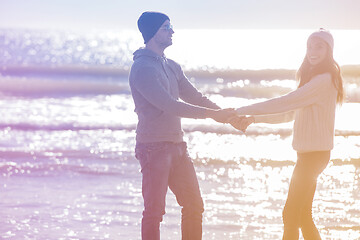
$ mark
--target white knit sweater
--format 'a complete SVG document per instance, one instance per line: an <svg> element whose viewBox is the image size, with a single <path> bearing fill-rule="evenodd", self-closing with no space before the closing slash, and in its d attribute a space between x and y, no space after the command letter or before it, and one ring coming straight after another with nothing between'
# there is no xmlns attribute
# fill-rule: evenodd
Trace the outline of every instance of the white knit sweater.
<svg viewBox="0 0 360 240"><path fill-rule="evenodd" d="M260 115L255 117L255 122L272 123L276 123L287 122L295 119L293 131L293 147L296 151L301 152L321 151L332 150L333 145L337 91L328 72L314 77L308 83L292 92L283 96L275 98L262 102L236 109L239 115Z"/></svg>

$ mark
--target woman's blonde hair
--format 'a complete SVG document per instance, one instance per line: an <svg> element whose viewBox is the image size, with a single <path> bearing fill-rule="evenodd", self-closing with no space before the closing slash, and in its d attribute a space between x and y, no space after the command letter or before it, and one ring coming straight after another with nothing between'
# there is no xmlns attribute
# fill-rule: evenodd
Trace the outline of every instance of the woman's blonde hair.
<svg viewBox="0 0 360 240"><path fill-rule="evenodd" d="M299 88L308 82L315 76L326 72L330 73L332 77L332 81L338 92L337 97L337 103L341 105L344 102L345 96L343 85L343 79L341 74L341 70L339 64L334 60L332 48L326 43L327 47L327 53L325 59L320 63L314 66L310 64L306 56L305 57L301 65L296 74L296 78L299 82Z"/></svg>

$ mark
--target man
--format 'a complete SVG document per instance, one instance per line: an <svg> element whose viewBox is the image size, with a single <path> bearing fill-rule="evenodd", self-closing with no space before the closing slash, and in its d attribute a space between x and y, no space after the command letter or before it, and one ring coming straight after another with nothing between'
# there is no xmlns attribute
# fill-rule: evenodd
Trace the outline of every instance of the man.
<svg viewBox="0 0 360 240"><path fill-rule="evenodd" d="M143 240L160 240L159 226L165 211L166 192L169 187L175 195L178 203L182 208L182 222L181 227L183 240L197 240L202 238L202 214L204 210L198 182L192 161L188 154L186 144L183 140L183 132L181 126L181 118L211 118L219 122L226 123L230 118L235 116L235 111L228 109L223 111L214 103L197 91L184 75L180 65L164 56L164 50L172 44L172 36L174 32L168 16L158 12L144 12L138 20L138 27L144 39L145 47L134 52L134 60L129 77L129 81L138 119L136 134L136 158L140 161L142 176L142 190L144 202L144 207L141 230Z"/></svg>

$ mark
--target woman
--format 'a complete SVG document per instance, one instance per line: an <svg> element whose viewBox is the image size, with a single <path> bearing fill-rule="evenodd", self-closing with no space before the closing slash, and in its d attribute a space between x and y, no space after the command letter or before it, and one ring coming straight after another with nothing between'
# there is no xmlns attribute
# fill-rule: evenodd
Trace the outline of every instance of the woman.
<svg viewBox="0 0 360 240"><path fill-rule="evenodd" d="M293 147L297 152L297 160L290 183L287 199L283 212L284 233L283 240L294 239L299 239L299 227L301 229L304 239L321 239L318 231L312 219L312 204L318 176L326 167L330 159L330 152L333 147L334 128L336 104L341 104L344 98L343 83L339 66L333 58L334 41L332 35L324 29L320 29L309 36L307 43L307 50L306 55L296 77L299 81L299 85L296 90L286 95L263 102L235 109L239 115L254 115L241 121L234 119L231 123L245 129L250 123L279 123L294 120L293 135Z"/></svg>

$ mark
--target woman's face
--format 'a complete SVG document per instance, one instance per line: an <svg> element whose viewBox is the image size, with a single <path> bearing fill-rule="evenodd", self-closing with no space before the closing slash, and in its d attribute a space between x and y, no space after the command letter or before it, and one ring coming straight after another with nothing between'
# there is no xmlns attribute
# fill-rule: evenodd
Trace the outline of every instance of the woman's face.
<svg viewBox="0 0 360 240"><path fill-rule="evenodd" d="M308 42L307 49L307 53L306 55L308 60L310 64L314 66L322 62L326 57L328 49L328 46L325 41L318 37L312 37Z"/></svg>

